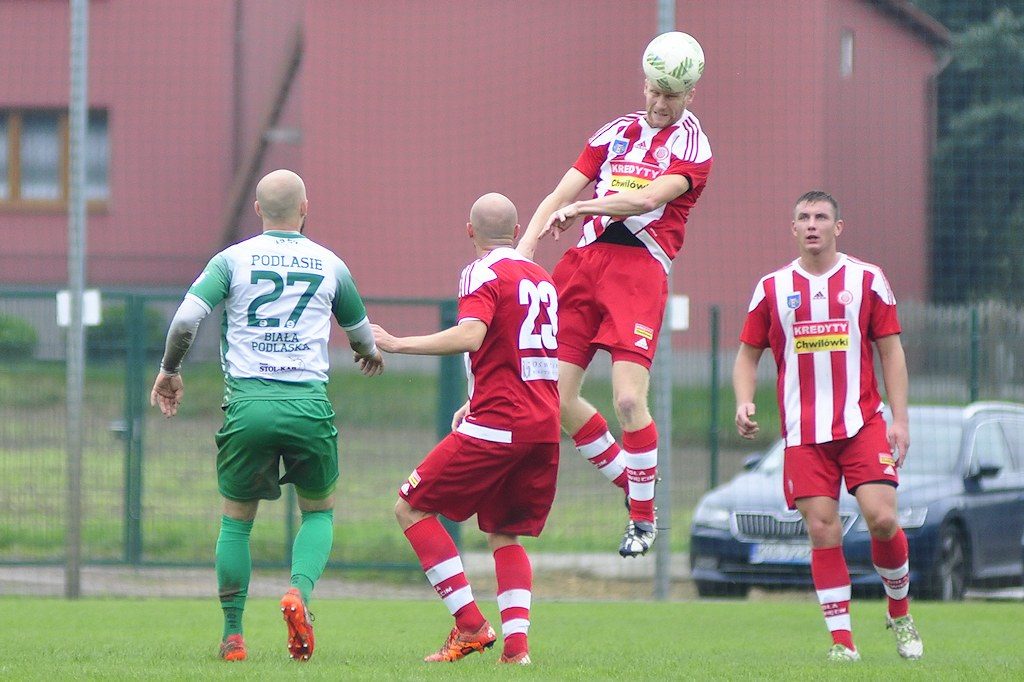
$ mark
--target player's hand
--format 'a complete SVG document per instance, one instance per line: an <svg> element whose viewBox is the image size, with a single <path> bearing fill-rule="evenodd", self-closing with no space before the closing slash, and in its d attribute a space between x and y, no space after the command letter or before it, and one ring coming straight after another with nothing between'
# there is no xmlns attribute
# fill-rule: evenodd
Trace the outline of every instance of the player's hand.
<svg viewBox="0 0 1024 682"><path fill-rule="evenodd" d="M540 238L549 233L551 233L557 241L560 234L569 228L575 221L579 214L578 204L574 202L555 211L549 218L539 236Z"/></svg>
<svg viewBox="0 0 1024 682"><path fill-rule="evenodd" d="M375 324L371 324L371 328L374 338L376 344L379 349L385 352L396 352L398 344L396 338L379 325Z"/></svg>
<svg viewBox="0 0 1024 682"><path fill-rule="evenodd" d="M737 406L735 421L739 435L746 439L753 440L759 432L759 424L752 419L756 411L754 403L742 403Z"/></svg>
<svg viewBox="0 0 1024 682"><path fill-rule="evenodd" d="M453 415L451 426L451 430L455 431L468 414L470 407L468 399Z"/></svg>
<svg viewBox="0 0 1024 682"><path fill-rule="evenodd" d="M894 421L889 427L887 431L887 438L889 445L896 467L899 468L904 464L909 446L909 428L907 424Z"/></svg>
<svg viewBox="0 0 1024 682"><path fill-rule="evenodd" d="M380 350L375 350L373 354L368 356L361 355L358 353L354 353L354 362L359 364L359 368L362 374L366 376L371 377L379 375L383 372L384 364L383 358Z"/></svg>
<svg viewBox="0 0 1024 682"><path fill-rule="evenodd" d="M176 415L179 406L184 392L183 381L180 375L167 375L162 371L159 372L152 389L150 399L151 406L157 406L165 417L170 418Z"/></svg>

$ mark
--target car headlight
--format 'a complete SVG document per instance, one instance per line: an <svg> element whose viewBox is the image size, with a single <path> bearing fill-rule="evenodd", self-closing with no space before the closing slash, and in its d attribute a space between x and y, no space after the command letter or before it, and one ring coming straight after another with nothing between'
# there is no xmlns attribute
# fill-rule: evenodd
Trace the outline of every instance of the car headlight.
<svg viewBox="0 0 1024 682"><path fill-rule="evenodd" d="M897 521L901 528L906 529L913 529L923 526L927 517L928 508L926 507L910 507L898 509ZM866 521L862 515L856 525L856 530L861 531L867 531L868 529Z"/></svg>
<svg viewBox="0 0 1024 682"><path fill-rule="evenodd" d="M723 530L729 530L730 526L730 511L727 509L708 504L700 504L695 511L693 519L693 525L701 526Z"/></svg>

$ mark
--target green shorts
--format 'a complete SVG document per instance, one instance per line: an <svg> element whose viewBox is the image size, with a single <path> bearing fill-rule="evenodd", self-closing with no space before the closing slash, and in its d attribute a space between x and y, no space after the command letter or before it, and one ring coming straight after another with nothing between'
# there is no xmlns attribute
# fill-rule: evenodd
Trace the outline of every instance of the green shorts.
<svg viewBox="0 0 1024 682"><path fill-rule="evenodd" d="M293 483L299 496L309 499L323 499L333 492L339 476L337 438L338 432L334 424L335 413L330 402L322 399L292 399L288 400L243 400L227 405L223 427L216 433L218 485L220 493L230 500L278 499L281 494L280 484Z"/></svg>

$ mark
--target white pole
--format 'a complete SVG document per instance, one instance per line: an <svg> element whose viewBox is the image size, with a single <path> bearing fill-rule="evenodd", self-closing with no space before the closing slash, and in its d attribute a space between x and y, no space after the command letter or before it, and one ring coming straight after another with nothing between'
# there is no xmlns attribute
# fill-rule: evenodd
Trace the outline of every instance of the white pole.
<svg viewBox="0 0 1024 682"><path fill-rule="evenodd" d="M65 596L71 600L81 595L81 534L82 498L81 481L84 432L83 426L84 362L83 298L85 286L84 258L86 237L85 158L85 140L87 124L88 0L71 0L69 126L68 233L68 285L70 297L70 323L67 332L66 381L67 387L66 406L67 410L66 535Z"/></svg>

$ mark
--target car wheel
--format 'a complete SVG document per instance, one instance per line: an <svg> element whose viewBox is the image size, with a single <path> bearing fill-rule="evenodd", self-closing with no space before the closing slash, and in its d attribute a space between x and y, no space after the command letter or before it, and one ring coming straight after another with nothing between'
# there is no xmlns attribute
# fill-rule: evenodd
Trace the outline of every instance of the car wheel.
<svg viewBox="0 0 1024 682"><path fill-rule="evenodd" d="M698 580L695 581L698 595L704 598L745 598L749 592L750 586L745 584L713 582Z"/></svg>
<svg viewBox="0 0 1024 682"><path fill-rule="evenodd" d="M963 533L957 525L947 524L940 529L937 547L933 564L925 579L925 583L918 595L924 598L945 601L959 601L964 598L969 578L969 561L966 540Z"/></svg>

